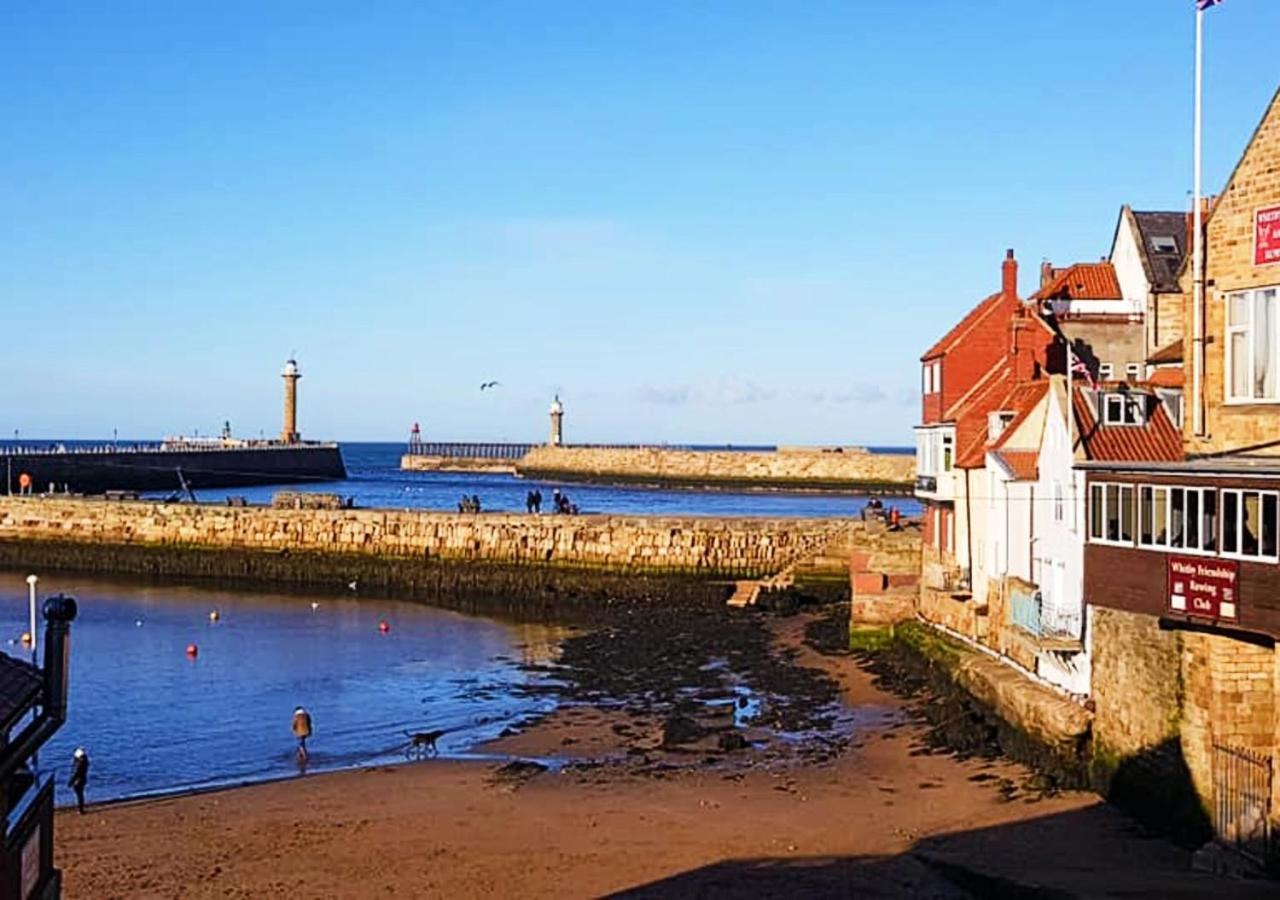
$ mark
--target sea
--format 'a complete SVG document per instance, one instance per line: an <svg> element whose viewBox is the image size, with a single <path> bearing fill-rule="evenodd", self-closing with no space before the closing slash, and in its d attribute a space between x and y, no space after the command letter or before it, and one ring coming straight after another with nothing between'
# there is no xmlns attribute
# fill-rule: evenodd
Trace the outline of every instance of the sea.
<svg viewBox="0 0 1280 900"><path fill-rule="evenodd" d="M68 721L40 753L39 765L58 774L58 804L73 802L64 782L74 748L84 746L91 756L90 802L204 789L332 770L406 761L407 732L446 729L438 747L444 757L468 758L503 731L551 709L546 692L522 690L534 682L538 666L552 659L566 631L553 624L521 624L354 593L276 593L177 581L162 584L95 576L0 571L0 649L22 659L30 653L18 642L28 617L27 574L37 574L40 597L63 592L76 598L80 613L73 624ZM652 489L530 481L507 475L404 472L399 469L402 443L343 443L349 479L286 488L348 495L358 507L451 510L462 495L479 496L484 509L523 513L526 493L538 486L546 497L558 486L586 513L774 517L855 517L867 498L846 495ZM312 712L315 728L307 769L299 769L290 729L291 711L300 704ZM283 485L231 491L263 504ZM225 503L225 491L198 491L201 501ZM908 514L918 510L913 499L893 499Z"/></svg>

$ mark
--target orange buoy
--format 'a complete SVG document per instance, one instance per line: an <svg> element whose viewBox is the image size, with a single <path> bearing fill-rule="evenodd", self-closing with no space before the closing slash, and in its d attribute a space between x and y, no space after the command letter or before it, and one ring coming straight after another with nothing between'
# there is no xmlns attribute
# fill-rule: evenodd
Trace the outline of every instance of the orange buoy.
<svg viewBox="0 0 1280 900"><path fill-rule="evenodd" d="M198 647L195 643L187 644L186 653L188 657L193 658L197 657L199 652Z"/></svg>
<svg viewBox="0 0 1280 900"><path fill-rule="evenodd" d="M379 632L384 634L389 633L390 629L389 623L385 620L380 620L378 627Z"/></svg>

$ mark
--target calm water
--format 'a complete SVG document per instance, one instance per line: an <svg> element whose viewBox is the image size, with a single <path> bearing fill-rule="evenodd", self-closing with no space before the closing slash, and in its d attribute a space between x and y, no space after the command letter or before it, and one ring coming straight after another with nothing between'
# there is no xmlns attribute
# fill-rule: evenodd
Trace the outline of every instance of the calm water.
<svg viewBox="0 0 1280 900"><path fill-rule="evenodd" d="M527 491L540 486L547 509L552 489L560 486L585 513L786 517L856 517L867 498L844 495L811 495L660 490L542 482L498 474L404 472L398 467L404 444L349 443L341 445L349 474L349 480L291 487L287 489L333 492L353 497L359 507L455 509L461 495L479 495L485 510L523 512ZM243 496L255 503L267 503L279 487L265 487L199 491L201 500L220 502L229 494ZM919 506L911 497L890 500L908 514L918 514Z"/></svg>
<svg viewBox="0 0 1280 900"><path fill-rule="evenodd" d="M84 744L92 757L90 800L95 800L297 774L289 719L296 704L312 711L315 729L310 771L404 760L405 730L455 729L440 740L441 755L459 755L546 704L513 695L512 687L528 680L518 663L548 660L560 633L549 627L507 624L406 603L327 596L289 596L177 586L146 586L71 576L46 576L39 585L41 595L65 590L80 602L73 629L69 720L41 754L42 765L65 773L75 745ZM24 649L8 643L27 629L26 573L0 573L0 636L4 651L21 658ZM189 642L200 648L194 661L184 653ZM385 618L392 628L380 635L378 623ZM63 784L58 802L72 801ZM221 614L215 625L208 618L213 608Z"/></svg>

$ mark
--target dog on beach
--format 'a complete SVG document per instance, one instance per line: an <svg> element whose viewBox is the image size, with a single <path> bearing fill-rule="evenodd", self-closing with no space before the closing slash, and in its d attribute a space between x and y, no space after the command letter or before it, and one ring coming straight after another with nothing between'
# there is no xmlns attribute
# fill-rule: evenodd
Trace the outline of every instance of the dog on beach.
<svg viewBox="0 0 1280 900"><path fill-rule="evenodd" d="M428 756L434 756L438 754L437 740L448 732L448 728L429 731L416 732L404 731L408 741L406 748L406 755L411 756L415 755L419 757Z"/></svg>

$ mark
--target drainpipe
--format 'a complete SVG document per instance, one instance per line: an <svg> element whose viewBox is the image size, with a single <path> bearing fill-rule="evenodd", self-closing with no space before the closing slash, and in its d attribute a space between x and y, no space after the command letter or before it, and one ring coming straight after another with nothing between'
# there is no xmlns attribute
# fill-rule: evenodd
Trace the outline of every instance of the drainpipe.
<svg viewBox="0 0 1280 900"><path fill-rule="evenodd" d="M1027 569L1027 579L1028 583L1034 584L1033 573L1033 564L1034 546L1036 542L1035 531L1035 500L1034 483L1029 485L1029 531Z"/></svg>
<svg viewBox="0 0 1280 900"><path fill-rule="evenodd" d="M968 578L970 590L972 590L973 581L972 576L973 567L972 552L972 542L971 511L972 499L970 485L970 469L964 468L966 486L965 495L966 499L965 508L966 534L966 559L969 572Z"/></svg>

